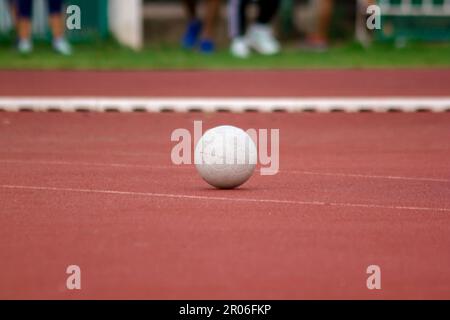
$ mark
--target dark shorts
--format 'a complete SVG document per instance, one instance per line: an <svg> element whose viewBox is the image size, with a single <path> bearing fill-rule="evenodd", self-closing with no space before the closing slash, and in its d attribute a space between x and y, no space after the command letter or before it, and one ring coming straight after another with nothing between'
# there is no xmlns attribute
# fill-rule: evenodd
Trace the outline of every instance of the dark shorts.
<svg viewBox="0 0 450 320"><path fill-rule="evenodd" d="M10 0L11 4L15 6L18 17L25 18L31 18L32 14L33 0ZM48 6L48 10L50 15L56 14L60 14L62 11L62 6L63 0L47 0Z"/></svg>

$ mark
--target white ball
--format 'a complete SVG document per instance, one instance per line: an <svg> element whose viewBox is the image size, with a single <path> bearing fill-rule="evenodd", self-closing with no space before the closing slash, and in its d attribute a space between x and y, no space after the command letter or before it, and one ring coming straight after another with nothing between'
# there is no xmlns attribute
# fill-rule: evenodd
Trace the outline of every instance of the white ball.
<svg viewBox="0 0 450 320"><path fill-rule="evenodd" d="M217 188L226 189L234 188L242 184L248 180L254 172L257 161L257 149L252 139L246 132L239 128L227 125L217 127L207 130L199 140L195 148L194 159L197 170L203 179L211 185Z"/></svg>

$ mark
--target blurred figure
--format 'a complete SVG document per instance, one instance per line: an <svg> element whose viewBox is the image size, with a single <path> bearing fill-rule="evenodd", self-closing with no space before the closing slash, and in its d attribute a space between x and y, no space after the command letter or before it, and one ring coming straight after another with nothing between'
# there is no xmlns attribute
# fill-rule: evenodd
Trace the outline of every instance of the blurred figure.
<svg viewBox="0 0 450 320"><path fill-rule="evenodd" d="M329 30L332 18L334 5L335 5L335 0L316 0L318 4L317 24L315 30L310 34L306 38L304 42L300 47L305 50L319 52L325 52L329 47ZM375 4L376 0L360 0L365 8L371 4ZM353 1L356 3L357 0Z"/></svg>
<svg viewBox="0 0 450 320"><path fill-rule="evenodd" d="M12 24L15 25L16 25L16 8L14 4L14 0L8 0L8 2L7 4L9 5L8 8L10 11L11 18L12 20Z"/></svg>
<svg viewBox="0 0 450 320"><path fill-rule="evenodd" d="M253 49L259 53L265 55L272 55L280 52L280 45L273 35L272 29L270 24L277 12L279 5L279 0L261 0L257 1L258 9L258 15L255 23L249 27L247 32L247 10L250 0L230 0L228 13L229 17L229 31L232 40L230 50L233 55L240 58L247 58L250 54L250 49Z"/></svg>
<svg viewBox="0 0 450 320"><path fill-rule="evenodd" d="M329 45L328 33L333 11L334 0L318 0L318 6L317 23L315 29L311 34L307 35L305 41L301 44L301 48L310 51L323 52L327 50Z"/></svg>
<svg viewBox="0 0 450 320"><path fill-rule="evenodd" d="M31 21L33 0L12 0L13 12L15 12L15 19L17 28L18 40L17 47L19 52L23 54L27 54L32 52L33 46L31 38L32 26ZM70 45L64 37L64 22L62 10L62 0L47 0L49 9L49 22L52 34L52 45L55 51L64 55L70 55L72 51Z"/></svg>
<svg viewBox="0 0 450 320"><path fill-rule="evenodd" d="M214 31L217 21L221 0L206 0L206 10L204 22L198 18L197 9L197 0L183 0L188 20L188 24L182 40L182 46L187 49L192 49L198 46L199 51L203 53L211 53L215 51L214 36Z"/></svg>

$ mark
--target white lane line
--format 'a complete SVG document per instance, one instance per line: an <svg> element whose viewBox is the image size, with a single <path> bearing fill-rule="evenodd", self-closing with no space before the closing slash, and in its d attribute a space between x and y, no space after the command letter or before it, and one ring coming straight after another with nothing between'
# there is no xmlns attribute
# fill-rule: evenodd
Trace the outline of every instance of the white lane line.
<svg viewBox="0 0 450 320"><path fill-rule="evenodd" d="M356 112L362 109L383 112L393 108L407 112L413 112L424 108L437 112L447 111L450 107L450 97L358 97L352 98L332 97L328 98L318 97L283 97L277 98L243 97L230 98L222 97L215 98L199 97L180 97L176 98L156 97L72 97L0 97L0 108L9 111L18 111L22 108L29 108L36 111L45 111L52 107L62 111L75 111L79 109L102 112L112 108L116 109L122 112L129 112L135 109L142 109L152 112L159 112L169 108L179 112L185 112L191 109L200 109L207 112L213 112L219 109L225 109L235 112L242 112L249 108L264 112L271 112L280 108L290 112L309 110L313 109L319 112L328 112L337 109L349 112Z"/></svg>
<svg viewBox="0 0 450 320"><path fill-rule="evenodd" d="M32 164L45 165L56 165L79 166L93 166L108 167L131 168L154 169L168 169L182 166L158 165L132 164L116 163L109 163L87 162L69 161L35 160L26 160L4 159L0 159L0 163L23 164L27 164L34 165ZM187 167L186 165L181 167Z"/></svg>
<svg viewBox="0 0 450 320"><path fill-rule="evenodd" d="M4 154L10 156L13 154L17 154L19 155L24 154L29 154L30 152L37 153L46 154L46 155L50 154L54 154L66 156L70 156L73 150L55 150L55 148L51 148L48 150L43 150L35 151L28 149L12 148L8 147L7 149L0 150L0 154ZM103 153L103 155L111 157L131 156L140 157L144 157L148 159L155 155L160 155L167 156L167 152L159 151L152 150L151 152L137 152L115 151L108 151L107 153ZM76 155L98 155L98 150L94 151L95 150L77 150ZM61 144L65 144L64 140Z"/></svg>
<svg viewBox="0 0 450 320"><path fill-rule="evenodd" d="M393 175L370 175L366 174L344 173L338 173L320 172L304 171L290 170L284 171L282 172L294 173L292 174L315 175L332 176L349 177L359 178L378 179L401 180L417 181L421 181L440 182L449 183L450 179L437 178L419 177L391 176Z"/></svg>
<svg viewBox="0 0 450 320"><path fill-rule="evenodd" d="M371 204L345 203L314 201L283 200L273 199L238 198L202 196L198 196L181 194L162 193L140 192L93 189L63 188L55 187L35 186L13 185L0 185L0 188L9 189L34 190L39 191L72 192L98 194L123 195L135 196L156 197L181 199L204 200L211 201L209 200L238 202L263 203L285 204L318 206L347 207L354 207L374 209L390 209L416 211L431 211L450 212L450 208L434 208L428 207L406 206L383 205Z"/></svg>
<svg viewBox="0 0 450 320"><path fill-rule="evenodd" d="M0 159L0 163L23 164L56 165L79 166L94 166L107 167L130 168L155 169L191 169L192 165L154 165L136 164L114 163L83 162L63 161L40 160ZM354 173L341 173L319 172L309 171L287 170L279 170L280 173L294 174L327 176L348 177L355 178L378 179L398 180L415 181L437 182L444 183L450 183L450 179L422 177L407 177L403 176L381 175L358 174ZM259 172L258 168L256 171Z"/></svg>

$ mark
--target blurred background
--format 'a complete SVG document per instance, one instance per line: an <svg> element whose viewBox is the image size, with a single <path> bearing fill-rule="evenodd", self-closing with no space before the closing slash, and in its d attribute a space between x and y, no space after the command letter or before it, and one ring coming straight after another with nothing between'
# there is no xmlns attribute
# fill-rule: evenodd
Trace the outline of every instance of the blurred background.
<svg viewBox="0 0 450 320"><path fill-rule="evenodd" d="M0 68L68 68L72 69L95 68L239 68L305 68L338 67L450 66L450 0L280 0L269 22L272 39L280 48L269 54L252 54L244 58L233 47L235 37L230 36L230 22L234 19L230 14L230 7L239 6L239 0L220 1L216 0L191 1L169 0L73 0L63 1L61 23L65 24L67 5L77 5L81 11L81 30L64 30L65 36L72 49L65 55L57 55L49 44L52 40L52 30L49 23L49 6L46 0L33 0L31 22L33 51L26 55L18 54L17 45L19 37L17 12L14 8L15 0L0 0ZM381 11L381 29L368 31L366 8L372 4L378 5ZM245 11L249 26L258 19L259 1L249 1Z"/></svg>

